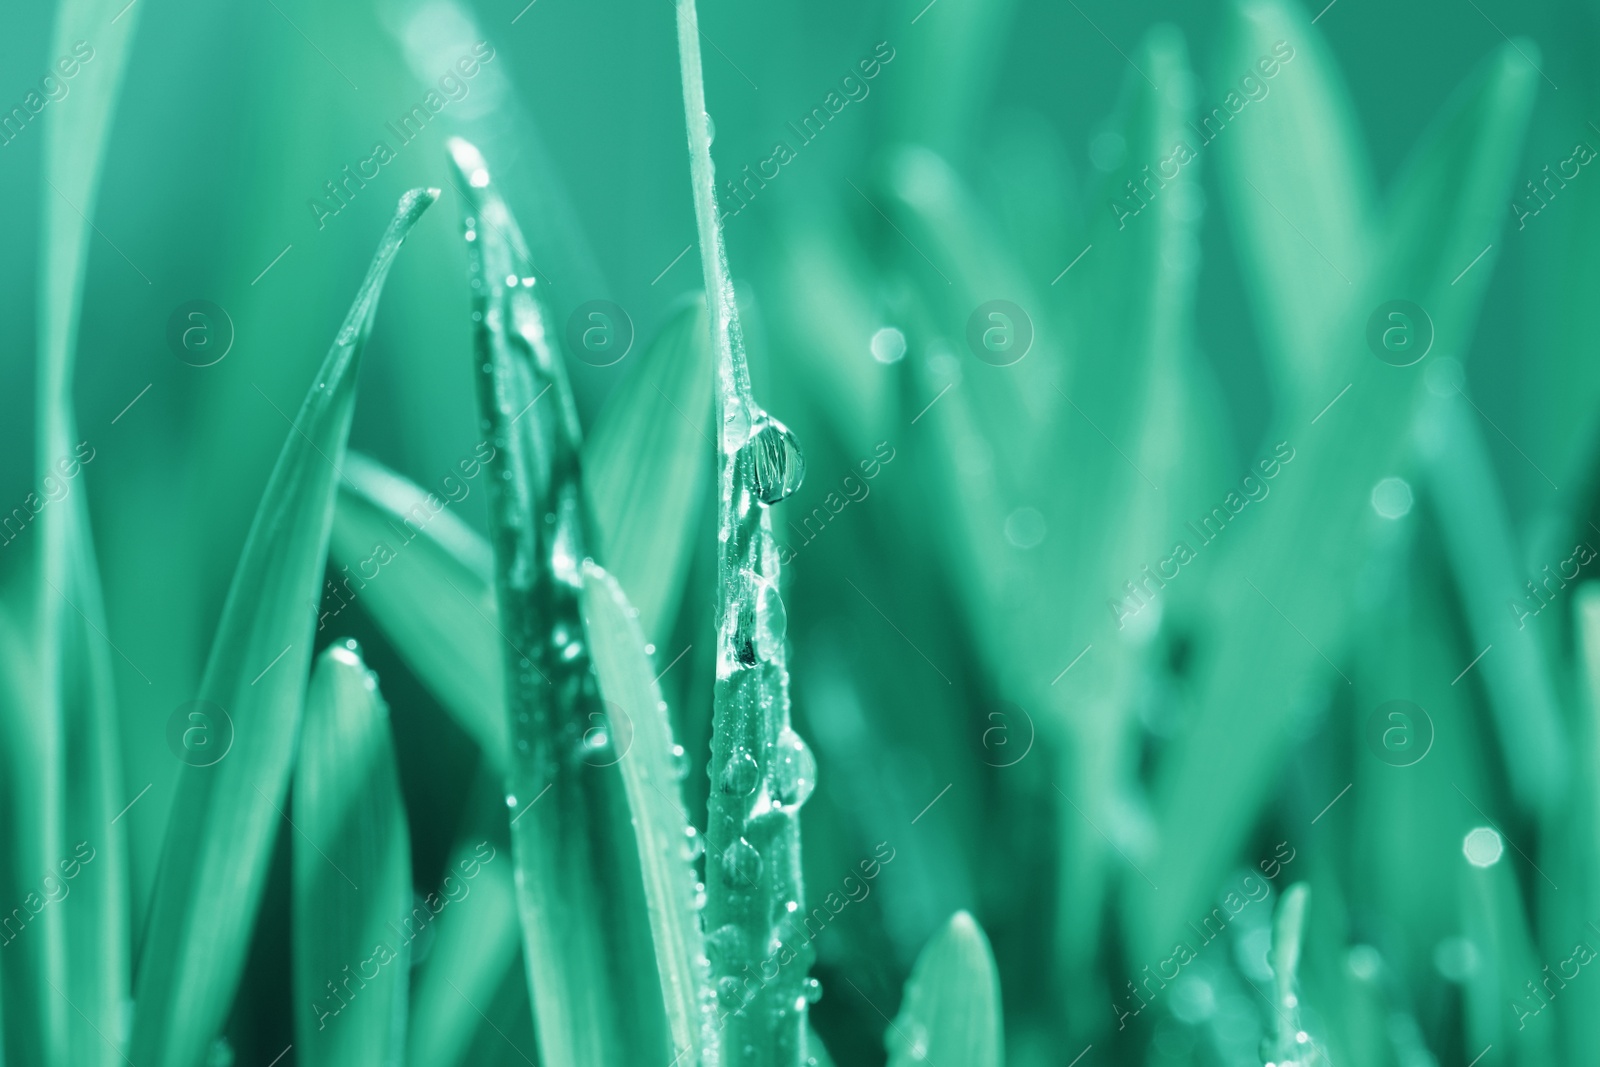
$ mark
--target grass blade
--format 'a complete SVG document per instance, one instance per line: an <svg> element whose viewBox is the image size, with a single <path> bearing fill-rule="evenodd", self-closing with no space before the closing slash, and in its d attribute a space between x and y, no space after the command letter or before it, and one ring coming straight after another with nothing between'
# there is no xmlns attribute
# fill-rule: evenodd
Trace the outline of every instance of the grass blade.
<svg viewBox="0 0 1600 1067"><path fill-rule="evenodd" d="M461 189L469 190L465 225L472 266L474 338L480 411L492 446L490 518L512 743L508 794L524 947L541 1051L546 1063L609 1067L671 1060L670 1039L656 970L632 818L616 755L625 742L597 692L584 636L580 564L587 552L576 413L564 369L551 345L546 314L531 293L533 274L528 250L477 149L458 138L448 144Z"/></svg>
<svg viewBox="0 0 1600 1067"><path fill-rule="evenodd" d="M672 739L666 704L662 699L635 613L615 579L591 563L584 566L585 622L601 692L613 717L623 716L631 723L632 745L618 762L632 809L661 982L676 1058L686 1064L701 1064L716 1038L705 1031L710 1018L703 1008L710 993L705 944L699 923L689 845L694 834L681 798L679 767L687 767L687 758Z"/></svg>
<svg viewBox="0 0 1600 1067"><path fill-rule="evenodd" d="M1000 987L993 956L986 936L969 913L959 912L931 939L918 958L907 984L901 1010L887 1033L891 1067L911 1067L915 1064L960 1064L969 1067L1000 1067L1004 1063Z"/></svg>
<svg viewBox="0 0 1600 1067"><path fill-rule="evenodd" d="M234 736L227 754L211 766L185 766L169 821L139 967L130 1059L142 1067L195 1067L224 1022L241 973L288 782L313 639L312 618L306 609L321 581L337 483L337 461L343 457L353 410L358 360L371 329L384 280L407 233L438 193L415 189L403 196L352 306L300 410L262 498L221 616L199 694L231 717Z"/></svg>
<svg viewBox="0 0 1600 1067"><path fill-rule="evenodd" d="M606 403L583 449L587 493L599 540L597 551L639 612L639 626L652 644L663 645L674 619L689 565L691 540L698 528L710 471L711 419L711 360L703 299L693 297L669 322Z"/></svg>
<svg viewBox="0 0 1600 1067"><path fill-rule="evenodd" d="M1306 1038L1300 1019L1299 1001L1294 993L1310 891L1307 883L1299 882L1288 887L1279 902L1274 916L1268 962L1273 975L1273 1018L1269 1028L1273 1036L1263 1043L1262 1056L1264 1063L1311 1067L1324 1059L1320 1050Z"/></svg>
<svg viewBox="0 0 1600 1067"><path fill-rule="evenodd" d="M502 774L507 762L504 690L491 582L491 551L484 540L431 494L368 457L353 452L345 458L330 542L330 555L341 571L328 602L338 604L327 615L342 613L345 595L363 606L429 689Z"/></svg>
<svg viewBox="0 0 1600 1067"><path fill-rule="evenodd" d="M1318 397L1332 398L1348 385L1352 395L1314 426L1315 407L1280 414L1275 437L1298 456L1273 489L1273 499L1230 546L1214 585L1213 611L1230 620L1197 666L1196 719L1163 759L1156 782L1159 839L1170 843L1147 873L1160 892L1140 882L1129 885L1140 904L1129 912L1128 936L1135 956L1150 956L1169 943L1187 916L1201 909L1267 793L1289 740L1282 709L1303 700L1308 676L1345 684L1333 665L1343 657L1356 574L1369 546L1366 538L1349 536L1370 513L1371 487L1400 463L1422 368L1394 368L1366 354L1325 379ZM1427 308L1434 322L1436 351L1465 351L1489 271L1474 270L1452 288L1451 280L1496 234L1538 76L1509 44L1493 56L1455 99L1414 155L1414 163L1396 185L1385 239L1362 299L1327 341L1345 351L1362 340L1369 310L1402 293ZM1203 851L1180 843L1210 841Z"/></svg>
<svg viewBox="0 0 1600 1067"><path fill-rule="evenodd" d="M1282 0L1239 0L1232 6L1219 71L1230 79L1228 90L1247 100L1236 122L1224 106L1199 116L1197 140L1216 138L1233 231L1242 249L1241 264L1249 277L1272 371L1283 403L1309 404L1308 391L1320 386L1337 352L1323 341L1355 294L1371 256L1376 209L1374 183L1349 96L1329 48L1302 8Z"/></svg>
<svg viewBox="0 0 1600 1067"><path fill-rule="evenodd" d="M308 689L294 782L293 905L295 1000L298 1062L309 1067L399 1067L402 1061L412 940L426 929L431 919L430 904L412 908L410 847L386 705L353 640L327 649L320 657Z"/></svg>
<svg viewBox="0 0 1600 1067"><path fill-rule="evenodd" d="M10 879L0 879L10 898L21 899L44 871L54 881L84 841L96 860L71 881L79 903L58 915L41 913L27 943L8 955L14 1009L0 1047L10 1043L16 1059L24 1063L104 1065L117 1061L120 1021L130 982L129 925L124 831L111 822L122 803L121 762L102 594L86 503L80 492L41 513L36 627L40 715L29 716L4 774L14 789ZM92 40L94 62L79 67L73 124L45 124L38 297L38 434L35 460L45 486L62 479L56 464L71 462L79 440L72 400L83 289L106 145L138 16L115 23L116 0L66 0L56 13L51 55L64 55Z"/></svg>
<svg viewBox="0 0 1600 1067"><path fill-rule="evenodd" d="M808 997L817 987L806 977L814 952L791 916L804 913L798 814L815 785L815 761L791 726L785 646L786 613L780 597L780 566L768 506L792 494L801 484L805 464L791 433L755 404L715 197L695 0L677 0L678 41L695 208L716 369L719 554L716 614L718 643L708 810L707 923L711 967L722 1009L723 1047L734 1051L743 1067L797 1065L803 1053ZM778 973L769 981L761 968L776 957ZM750 991L746 977L753 968L763 979Z"/></svg>

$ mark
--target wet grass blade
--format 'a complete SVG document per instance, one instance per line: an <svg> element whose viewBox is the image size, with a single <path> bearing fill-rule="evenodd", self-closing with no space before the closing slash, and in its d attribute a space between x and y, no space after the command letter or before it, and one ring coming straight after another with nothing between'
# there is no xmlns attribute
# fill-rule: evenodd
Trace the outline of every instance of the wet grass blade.
<svg viewBox="0 0 1600 1067"><path fill-rule="evenodd" d="M1263 1063L1311 1067L1323 1059L1321 1052L1306 1036L1300 1021L1301 1015L1295 989L1310 893L1307 883L1299 882L1288 887L1279 901L1274 915L1268 963L1273 976L1273 1017L1267 1025L1272 1037L1262 1044Z"/></svg>
<svg viewBox="0 0 1600 1067"><path fill-rule="evenodd" d="M504 689L492 588L492 560L488 544L432 494L365 456L353 452L345 458L330 543L330 556L341 572L325 599L319 631L344 610L345 598L365 609L441 704L503 774L507 761Z"/></svg>
<svg viewBox="0 0 1600 1067"><path fill-rule="evenodd" d="M581 564L588 554L576 410L543 310L531 291L534 279L529 251L477 148L458 138L448 143L460 190L469 190L464 224L471 262L474 352L480 411L495 457L490 464L490 524L512 746L507 788L525 953L541 1051L546 1063L617 1067L672 1059L629 801L615 755L623 741L597 689L583 623Z"/></svg>
<svg viewBox="0 0 1600 1067"><path fill-rule="evenodd" d="M907 982L901 1010L886 1034L890 1067L912 1067L916 1064L961 1064L970 1067L1000 1067L1004 1062L1000 987L992 952L983 931L969 913L959 912L924 947Z"/></svg>
<svg viewBox="0 0 1600 1067"><path fill-rule="evenodd" d="M706 1049L716 1046L705 1007L710 995L705 945L695 901L692 846L699 843L682 800L680 780L688 765L687 754L672 741L670 724L636 615L617 582L595 564L584 565L585 622L601 692L614 726L627 721L632 741L618 761L632 811L662 988L676 1056L685 1064L706 1063Z"/></svg>
<svg viewBox="0 0 1600 1067"><path fill-rule="evenodd" d="M412 940L427 930L433 917L432 903L412 907L410 846L386 704L352 640L329 648L319 658L307 692L293 791L293 961L298 1062L306 1067L399 1067L403 1060Z"/></svg>
<svg viewBox="0 0 1600 1067"><path fill-rule="evenodd" d="M414 190L403 196L354 302L304 401L267 485L225 603L199 693L213 728L231 722L231 747L211 766L185 766L170 816L139 965L130 1059L142 1067L195 1067L226 1019L239 980L274 840L279 831L312 648L315 594L321 584L338 475L353 412L358 362L373 323L383 283L405 236L438 193Z"/></svg>
<svg viewBox="0 0 1600 1067"><path fill-rule="evenodd" d="M732 1050L742 1067L791 1067L801 1062L808 1004L818 987L807 975L814 952L793 916L804 914L798 814L815 785L815 763L806 745L791 727L785 643L787 618L780 594L780 564L768 508L800 488L805 462L791 433L756 404L752 393L740 322L717 210L695 0L677 0L678 41L694 201L715 363L718 488L717 648L708 811L705 920L712 973L718 995L722 1048ZM776 960L778 972L768 981L763 968ZM756 989L749 989L751 972L761 975Z"/></svg>
<svg viewBox="0 0 1600 1067"><path fill-rule="evenodd" d="M691 539L698 530L710 474L711 431L711 355L703 298L691 297L667 324L607 401L583 448L587 493L599 541L596 550L639 612L639 625L648 640L662 646L675 619L689 565Z"/></svg>

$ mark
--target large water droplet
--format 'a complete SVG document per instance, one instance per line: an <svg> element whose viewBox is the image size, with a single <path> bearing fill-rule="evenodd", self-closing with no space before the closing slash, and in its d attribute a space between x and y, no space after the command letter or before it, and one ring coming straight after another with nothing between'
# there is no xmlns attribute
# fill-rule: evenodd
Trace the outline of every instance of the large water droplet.
<svg viewBox="0 0 1600 1067"><path fill-rule="evenodd" d="M758 885L764 866L762 858L758 851L745 839L741 838L731 844L723 854L722 861L724 872L729 880L737 887L753 888Z"/></svg>
<svg viewBox="0 0 1600 1067"><path fill-rule="evenodd" d="M746 447L750 453L752 473L757 497L764 504L775 504L793 494L802 484L805 472L805 461L795 436L781 423L764 413Z"/></svg>
<svg viewBox="0 0 1600 1067"><path fill-rule="evenodd" d="M747 796L754 791L759 775L759 768L755 759L749 752L740 751L733 754L728 763L724 768L718 784L722 793L732 796Z"/></svg>
<svg viewBox="0 0 1600 1067"><path fill-rule="evenodd" d="M816 771L816 761L811 751L802 738L792 729L785 727L779 734L775 770L779 797L785 806L798 807L804 803L815 789Z"/></svg>

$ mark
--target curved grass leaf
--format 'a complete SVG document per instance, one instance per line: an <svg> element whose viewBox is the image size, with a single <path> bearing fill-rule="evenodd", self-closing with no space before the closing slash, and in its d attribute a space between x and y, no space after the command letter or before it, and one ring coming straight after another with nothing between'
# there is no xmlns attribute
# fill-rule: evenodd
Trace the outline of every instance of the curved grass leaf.
<svg viewBox="0 0 1600 1067"><path fill-rule="evenodd" d="M785 1067L799 1062L803 1049L813 948L794 917L804 914L798 810L814 788L815 764L804 742L791 727L785 643L787 616L780 597L780 563L768 507L795 492L804 477L804 460L790 431L758 406L753 397L738 310L717 210L695 0L677 0L678 43L696 219L715 359L718 438L718 580L715 610L718 642L708 809L705 922L712 971L721 1007L722 1046L741 1067ZM776 973L769 979L764 969L775 961Z"/></svg>
<svg viewBox="0 0 1600 1067"><path fill-rule="evenodd" d="M10 870L0 881L9 899L22 899L45 874L55 881L84 846L95 858L71 882L78 903L58 915L40 912L28 939L3 961L12 976L13 1011L0 1041L20 1063L108 1065L120 1059L120 1022L130 983L130 946L124 829L112 822L123 803L120 749L101 586L84 495L77 492L40 515L36 627L40 714L27 716L4 769L13 791L13 824L3 835L10 843ZM91 42L95 61L79 68L72 125L45 123L39 266L37 467L46 485L61 479L60 462L73 464L79 440L72 400L83 289L106 145L138 14L118 23L115 0L65 0L57 10L50 54L70 54L75 44Z"/></svg>
<svg viewBox="0 0 1600 1067"><path fill-rule="evenodd" d="M672 317L607 401L583 448L586 492L599 540L596 550L639 611L639 626L651 643L662 645L674 621L690 559L690 542L698 528L710 470L708 458L711 442L711 359L704 302L696 296Z"/></svg>
<svg viewBox="0 0 1600 1067"><path fill-rule="evenodd" d="M671 1060L670 1037L656 969L631 811L615 754L626 741L597 691L581 610L581 562L587 555L577 416L563 366L551 345L548 318L531 291L534 278L527 247L478 150L461 139L450 140L451 162L467 195L465 227L471 257L474 352L480 411L496 457L490 462L490 520L512 749L507 783L519 908L540 1046L544 1062L609 1067Z"/></svg>
<svg viewBox="0 0 1600 1067"><path fill-rule="evenodd" d="M618 762L632 811L655 945L657 964L676 1056L685 1064L706 1063L706 1050L716 1044L704 1006L710 992L705 945L699 921L689 849L693 832L678 783L688 758L672 740L665 702L655 681L636 613L613 578L590 562L583 571L585 622L600 690L614 724L620 718L630 724L631 745Z"/></svg>
<svg viewBox="0 0 1600 1067"><path fill-rule="evenodd" d="M1296 455L1251 523L1226 531L1210 611L1230 621L1197 656L1196 720L1164 757L1156 782L1159 839L1167 844L1147 872L1152 884L1128 883L1137 904L1127 912L1130 952L1145 959L1169 945L1187 917L1198 912L1254 820L1289 742L1287 709L1321 697L1305 690L1308 677L1336 687L1347 683L1336 665L1345 653L1352 594L1369 539L1351 535L1370 512L1371 487L1399 466L1424 365L1393 368L1365 351L1366 317L1384 301L1405 297L1429 310L1436 334L1434 352L1466 351L1487 277L1484 263L1452 285L1462 268L1490 244L1502 223L1503 207L1538 76L1509 44L1491 58L1445 111L1396 185L1384 238L1361 293L1326 341L1344 355L1331 368L1316 398L1331 401L1348 386L1349 394L1314 424L1318 405L1281 413L1274 436Z"/></svg>
<svg viewBox="0 0 1600 1067"><path fill-rule="evenodd" d="M378 692L376 676L366 667L353 641L327 648L319 659L308 688L293 789L293 949L297 1058L305 1067L398 1067L402 1064L412 940L429 928L432 902L412 907L410 846L386 704Z"/></svg>
<svg viewBox="0 0 1600 1067"><path fill-rule="evenodd" d="M344 462L330 541L330 555L342 572L324 603L340 604L345 596L362 605L441 704L502 773L507 762L504 680L499 660L500 637L495 633L491 554L487 543L433 495L362 454L350 453ZM381 559L372 578L363 577Z"/></svg>
<svg viewBox="0 0 1600 1067"><path fill-rule="evenodd" d="M1268 1027L1273 1036L1263 1043L1262 1056L1266 1064L1292 1064L1309 1067L1323 1060L1320 1050L1306 1038L1301 1024L1299 1002L1294 992L1310 894L1309 885L1299 881L1285 889L1274 914L1268 964L1273 976L1273 1017Z"/></svg>
<svg viewBox="0 0 1600 1067"><path fill-rule="evenodd" d="M308 609L321 582L338 474L352 416L359 359L372 326L382 285L404 238L438 193L415 189L403 196L352 306L302 405L262 498L224 606L199 693L210 729L233 734L225 755L209 766L185 766L170 816L138 970L137 999L129 1058L140 1067L196 1067L224 1023L240 977L274 839L279 831L313 641L314 616Z"/></svg>
<svg viewBox="0 0 1600 1067"><path fill-rule="evenodd" d="M1000 1067L1004 1062L1000 984L988 938L970 914L963 911L953 916L925 945L907 982L901 1010L885 1036L890 1055L889 1067L912 1067L917 1064L960 1064L966 1067Z"/></svg>

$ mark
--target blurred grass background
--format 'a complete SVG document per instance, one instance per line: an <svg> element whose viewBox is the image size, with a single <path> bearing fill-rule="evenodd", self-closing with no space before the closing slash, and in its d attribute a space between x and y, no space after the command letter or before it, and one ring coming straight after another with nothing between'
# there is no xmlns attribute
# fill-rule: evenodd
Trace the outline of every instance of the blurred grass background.
<svg viewBox="0 0 1600 1067"><path fill-rule="evenodd" d="M1583 172L1519 231L1509 198L1583 141L1600 146L1594 5L1412 0L1399 5L995 3L914 1L760 9L710 2L701 13L719 178L769 158L779 138L799 151L726 227L759 393L806 447L809 482L774 518L797 525L866 460L894 455L810 545L795 534L788 599L798 725L821 765L804 828L808 893L819 903L886 842L895 859L819 938L817 1027L841 1065L881 1062L881 1035L917 950L954 909L971 908L995 942L1013 1063L1122 1062L1253 1063L1264 1022L1266 907L1245 909L1228 940L1121 1030L1128 981L1169 955L1175 930L1288 840L1294 876L1313 882L1305 997L1337 1063L1507 1063L1592 1049L1590 977L1521 1029L1510 1005L1600 922L1593 716L1570 589L1519 631L1508 604L1597 532L1594 319L1600 201ZM136 945L179 765L163 741L168 715L192 698L248 521L294 410L400 191L441 184L445 198L396 265L364 366L352 445L432 489L476 446L458 196L445 181L443 137L460 132L482 146L526 228L557 320L590 299L625 307L641 353L698 280L684 142L671 5L265 1L229 7L144 0L98 193L79 350L77 422L96 453L70 491L87 493L105 586L128 794L152 787L126 819ZM1412 152L1489 61L1534 100L1527 124L1474 154L1435 146L1414 216L1482 180L1486 237L1463 253L1430 221L1407 248L1440 247L1438 268L1394 268L1456 301L1413 389L1375 421L1358 386L1313 427L1309 417L1373 361L1359 332L1377 300L1352 308L1340 291L1381 288L1356 261L1407 224L1380 212ZM1 508L18 507L34 485L36 305L42 123L73 124L70 91L0 150ZM360 638L391 703L418 887L436 884L469 803L477 755L356 604L317 636ZM1107 195L1224 96L1257 57L1262 22L1280 21L1297 54L1168 191L1118 231ZM711 701L711 506L679 611L652 639L681 738L702 767ZM264 1063L290 1039L287 839L283 839L231 1033L241 1063ZM1121 632L1107 606L1282 439L1299 451L1264 499ZM306 202L358 161L479 40L495 58L322 229ZM1417 503L1398 520L1329 505L1317 473L1344 469L1314 435L1342 415L1371 446L1350 478L1403 477ZM1317 654L1276 661L1286 630L1263 634L1254 694L1208 678L1215 649L1257 644L1254 595L1284 604L1278 583L1317 593L1292 622L1316 635ZM0 37L0 104L10 108L49 70L53 7L21 5ZM961 332L976 305L998 297L1021 304L1037 332L1031 354L1008 370L973 359ZM1362 734L1375 707L1394 698L1425 707L1438 739L1422 764L1396 769L1374 759ZM173 309L199 298L226 309L237 339L215 367L186 366L164 342ZM790 130L883 41L894 56L810 145ZM586 428L637 361L570 367ZM1492 821L1517 848L1483 872L1463 862L1462 835ZM35 546L27 531L0 551L9 602L25 605ZM1323 551L1294 552L1300 514L1350 557L1335 579ZM1283 562L1270 582L1232 541L1248 536ZM873 358L874 333L902 332L903 360ZM483 530L482 491L451 509ZM1321 79L1334 103L1324 114L1300 97ZM1454 286L1450 280L1486 242L1493 250ZM1450 359L1477 411L1456 403Z"/></svg>

